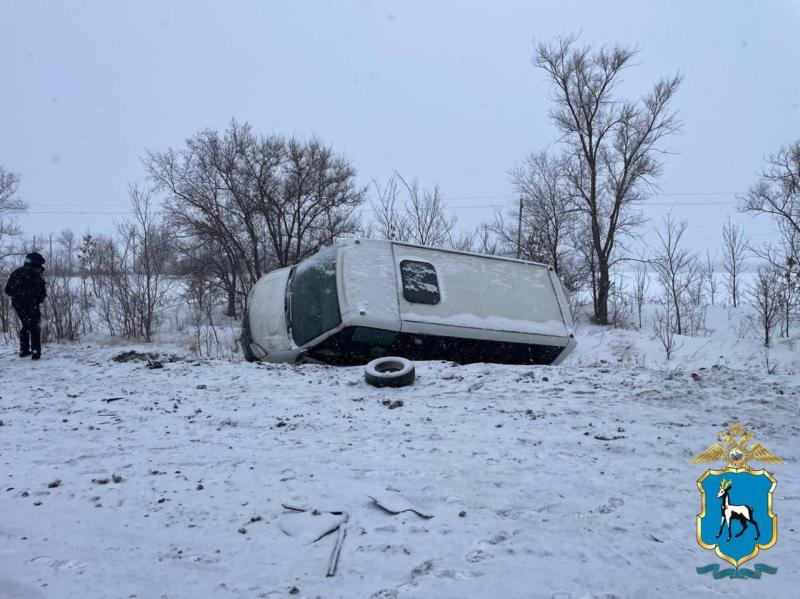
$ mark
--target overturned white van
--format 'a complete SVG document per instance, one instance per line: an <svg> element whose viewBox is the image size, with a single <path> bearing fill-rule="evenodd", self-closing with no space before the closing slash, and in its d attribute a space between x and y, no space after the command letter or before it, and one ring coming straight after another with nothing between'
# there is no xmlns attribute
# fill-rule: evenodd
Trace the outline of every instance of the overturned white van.
<svg viewBox="0 0 800 599"><path fill-rule="evenodd" d="M559 364L576 346L568 303L561 283L551 266L508 258L432 248L385 240L345 239L327 247L293 267L276 270L262 277L251 290L243 322L242 343L246 359L276 362L296 361L300 357L337 365L357 365L385 355L400 356L415 360L448 360L461 363L482 362L529 364Z"/></svg>

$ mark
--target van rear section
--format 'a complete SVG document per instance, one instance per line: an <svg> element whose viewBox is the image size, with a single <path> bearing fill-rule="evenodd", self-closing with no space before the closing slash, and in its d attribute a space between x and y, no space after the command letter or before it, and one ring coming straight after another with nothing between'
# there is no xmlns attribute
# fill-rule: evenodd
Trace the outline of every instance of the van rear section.
<svg viewBox="0 0 800 599"><path fill-rule="evenodd" d="M548 266L524 261L393 243L395 261L402 335L412 354L430 355L459 362L489 362L550 364L562 360L575 345L569 309L559 280Z"/></svg>
<svg viewBox="0 0 800 599"><path fill-rule="evenodd" d="M558 295L560 284L549 266L529 262L394 244L400 294L400 309L403 331L447 334L473 334L480 338L486 338L486 331L491 331L491 338L502 338L509 341L529 342L532 337L564 338L568 336L571 322L567 322Z"/></svg>

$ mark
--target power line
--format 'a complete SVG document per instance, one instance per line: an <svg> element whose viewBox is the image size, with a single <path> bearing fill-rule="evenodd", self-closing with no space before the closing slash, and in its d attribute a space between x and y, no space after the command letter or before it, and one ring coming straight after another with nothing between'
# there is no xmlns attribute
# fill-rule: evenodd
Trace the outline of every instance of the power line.
<svg viewBox="0 0 800 599"><path fill-rule="evenodd" d="M691 196L736 196L741 195L745 192L725 192L721 191L711 192L706 192L699 191L695 192L661 192L651 197ZM465 196L446 196L446 198L453 199L485 199L492 198L516 198L515 194L505 193L507 194L493 194Z"/></svg>
<svg viewBox="0 0 800 599"><path fill-rule="evenodd" d="M19 210L7 211L6 214L32 215L128 215L134 213L129 210L113 211L91 210L86 209L82 210ZM732 206L737 204L737 202L643 202L638 206L643 207L695 206ZM509 203L503 204L486 204L467 206L468 205L454 206L446 206L445 211L514 207ZM365 207L363 208L357 208L355 212L379 212L372 208Z"/></svg>
<svg viewBox="0 0 800 599"><path fill-rule="evenodd" d="M51 215L126 215L133 214L133 211L87 211L15 211L17 210L5 212L8 214L19 214L24 215L28 214Z"/></svg>
<svg viewBox="0 0 800 599"><path fill-rule="evenodd" d="M5 213L10 214L67 215L127 215L133 212L129 210L94 210L89 208L103 205L88 203L75 203L76 210L11 210ZM503 203L480 204L474 205L447 205L445 210L466 210L509 207L516 196L512 194L487 194L480 195L445 196L445 200L494 199L505 199L509 202ZM644 200L639 203L640 207L697 206L729 206L738 204L736 200L682 201L658 201ZM734 197L739 196L742 192L720 192L672 192L655 194L652 198L673 197L696 197L721 196ZM45 208L51 206L60 206L64 203L37 203L30 204L34 207ZM356 209L356 212L376 212L373 208L363 207Z"/></svg>

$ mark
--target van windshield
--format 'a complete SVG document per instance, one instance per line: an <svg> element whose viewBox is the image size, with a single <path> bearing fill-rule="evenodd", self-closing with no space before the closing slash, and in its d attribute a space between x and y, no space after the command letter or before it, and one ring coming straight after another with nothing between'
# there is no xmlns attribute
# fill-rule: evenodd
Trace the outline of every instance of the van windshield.
<svg viewBox="0 0 800 599"><path fill-rule="evenodd" d="M296 266L290 285L290 313L289 318L292 337L296 345L303 345L339 325L341 321L336 279L336 247L329 246L313 256L303 261Z"/></svg>

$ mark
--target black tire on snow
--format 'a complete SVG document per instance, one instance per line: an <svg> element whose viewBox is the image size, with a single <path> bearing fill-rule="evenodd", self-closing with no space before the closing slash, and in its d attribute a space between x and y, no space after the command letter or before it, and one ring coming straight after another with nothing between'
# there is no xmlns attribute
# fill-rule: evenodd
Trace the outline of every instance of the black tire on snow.
<svg viewBox="0 0 800 599"><path fill-rule="evenodd" d="M251 362L259 361L249 346L252 342L252 338L250 330L249 317L249 311L246 309L242 317L242 329L240 339L243 355L246 361Z"/></svg>
<svg viewBox="0 0 800 599"><path fill-rule="evenodd" d="M399 387L411 385L415 378L415 368L412 362L406 358L398 357L383 357L370 361L365 368L365 381L371 385L378 387Z"/></svg>

